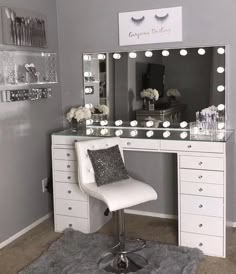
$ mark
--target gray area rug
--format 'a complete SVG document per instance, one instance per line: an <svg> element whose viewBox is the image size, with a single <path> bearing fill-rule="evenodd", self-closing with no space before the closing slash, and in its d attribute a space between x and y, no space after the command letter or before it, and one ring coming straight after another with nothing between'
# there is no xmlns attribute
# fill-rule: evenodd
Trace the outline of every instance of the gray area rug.
<svg viewBox="0 0 236 274"><path fill-rule="evenodd" d="M98 269L97 262L102 254L104 253L113 245L111 237L101 234L83 234L77 231L71 230L66 230L61 238L54 242L47 251L29 266L18 274L107 274L108 272ZM139 252L138 253L148 258L149 264L135 273L142 274L194 274L200 261L203 257L203 254L200 250L183 247L179 247L171 245L161 244L155 241L147 241L147 247Z"/></svg>

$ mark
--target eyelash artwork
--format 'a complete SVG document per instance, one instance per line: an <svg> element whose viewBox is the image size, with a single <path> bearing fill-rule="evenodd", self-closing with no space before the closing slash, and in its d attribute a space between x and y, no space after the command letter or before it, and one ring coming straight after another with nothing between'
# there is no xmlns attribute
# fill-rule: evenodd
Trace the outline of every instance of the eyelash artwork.
<svg viewBox="0 0 236 274"><path fill-rule="evenodd" d="M131 17L131 20L134 24L139 25L144 21L145 17L146 16L142 16L144 17L138 18Z"/></svg>
<svg viewBox="0 0 236 274"><path fill-rule="evenodd" d="M158 22L163 23L166 21L169 16L168 12L165 16L161 16L155 15L155 18Z"/></svg>

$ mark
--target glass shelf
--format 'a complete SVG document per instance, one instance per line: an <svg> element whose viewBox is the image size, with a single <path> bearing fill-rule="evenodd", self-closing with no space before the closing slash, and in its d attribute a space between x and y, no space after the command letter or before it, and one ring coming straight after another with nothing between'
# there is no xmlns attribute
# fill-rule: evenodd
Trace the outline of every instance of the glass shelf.
<svg viewBox="0 0 236 274"><path fill-rule="evenodd" d="M0 87L5 89L18 86L31 85L37 85L50 84L57 83L57 78L56 53L47 53L23 51L0 51Z"/></svg>

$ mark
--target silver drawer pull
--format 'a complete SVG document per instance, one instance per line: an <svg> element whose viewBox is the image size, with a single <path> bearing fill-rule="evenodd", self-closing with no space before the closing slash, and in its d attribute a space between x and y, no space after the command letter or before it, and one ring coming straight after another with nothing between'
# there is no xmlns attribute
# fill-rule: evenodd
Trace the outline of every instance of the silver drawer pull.
<svg viewBox="0 0 236 274"><path fill-rule="evenodd" d="M70 224L69 223L69 227L72 227L74 225Z"/></svg>
<svg viewBox="0 0 236 274"><path fill-rule="evenodd" d="M67 153L66 156L69 157L70 155L70 153Z"/></svg>
<svg viewBox="0 0 236 274"><path fill-rule="evenodd" d="M202 192L204 190L201 188L199 188L199 192Z"/></svg>
<svg viewBox="0 0 236 274"><path fill-rule="evenodd" d="M186 147L190 148L193 146L189 145Z"/></svg>
<svg viewBox="0 0 236 274"><path fill-rule="evenodd" d="M199 162L200 167L203 163L204 162Z"/></svg>
<svg viewBox="0 0 236 274"><path fill-rule="evenodd" d="M72 166L68 165L67 164L67 168L70 168Z"/></svg>
<svg viewBox="0 0 236 274"><path fill-rule="evenodd" d="M199 224L200 229L202 226L203 228L203 224Z"/></svg>
<svg viewBox="0 0 236 274"><path fill-rule="evenodd" d="M204 177L201 175L199 175L198 178L201 179Z"/></svg>
<svg viewBox="0 0 236 274"><path fill-rule="evenodd" d="M131 142L127 142L127 145L131 145Z"/></svg>
<svg viewBox="0 0 236 274"><path fill-rule="evenodd" d="M70 180L71 178L71 176L68 176L67 179Z"/></svg>
<svg viewBox="0 0 236 274"><path fill-rule="evenodd" d="M203 205L201 204L200 203L199 208L203 208Z"/></svg>
<svg viewBox="0 0 236 274"><path fill-rule="evenodd" d="M203 243L199 243L200 248L202 245L203 247Z"/></svg>
<svg viewBox="0 0 236 274"><path fill-rule="evenodd" d="M71 194L71 190L68 190L68 194Z"/></svg>
<svg viewBox="0 0 236 274"><path fill-rule="evenodd" d="M68 210L72 210L72 207L68 207Z"/></svg>

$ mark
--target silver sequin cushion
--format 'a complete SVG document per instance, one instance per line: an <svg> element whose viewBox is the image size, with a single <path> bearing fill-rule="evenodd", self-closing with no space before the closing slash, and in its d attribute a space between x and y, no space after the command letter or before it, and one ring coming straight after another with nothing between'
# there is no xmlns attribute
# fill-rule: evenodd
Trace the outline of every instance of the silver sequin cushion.
<svg viewBox="0 0 236 274"><path fill-rule="evenodd" d="M94 170L95 176L95 180L97 185L100 186L125 179L129 178L127 171L124 165L118 145L105 149L95 150L88 150L88 154L90 158Z"/></svg>

